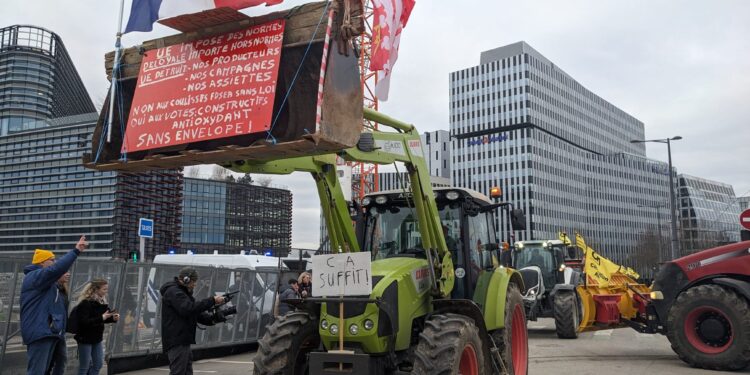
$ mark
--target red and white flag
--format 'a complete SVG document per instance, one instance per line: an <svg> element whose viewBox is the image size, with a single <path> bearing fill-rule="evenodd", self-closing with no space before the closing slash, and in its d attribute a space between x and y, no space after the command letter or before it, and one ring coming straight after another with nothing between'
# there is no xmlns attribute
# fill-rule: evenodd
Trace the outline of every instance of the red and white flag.
<svg viewBox="0 0 750 375"><path fill-rule="evenodd" d="M390 82L391 71L398 57L398 51L402 29L406 26L411 12L415 4L415 0L373 0L374 10L374 22L372 36L372 46L370 64L370 71L377 71L378 81L375 88L375 93L379 100L387 101Z"/></svg>

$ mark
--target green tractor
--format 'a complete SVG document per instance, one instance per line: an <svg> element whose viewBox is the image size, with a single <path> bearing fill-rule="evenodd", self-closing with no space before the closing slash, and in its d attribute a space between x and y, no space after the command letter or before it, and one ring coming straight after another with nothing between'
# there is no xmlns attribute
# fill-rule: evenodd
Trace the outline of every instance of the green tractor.
<svg viewBox="0 0 750 375"><path fill-rule="evenodd" d="M409 189L371 194L365 197L353 216L343 197L336 173L334 155L303 157L266 162L248 161L227 166L241 172L284 174L299 171L310 172L315 179L328 229L332 249L370 252L372 261L372 291L371 295L341 297L335 296L305 298L296 310L278 318L261 338L254 364L256 374L481 374L526 374L528 370L528 340L522 295L525 291L523 280L518 271L498 265L496 253L500 247L494 226L494 215L498 212L508 215L515 229L524 229L525 219L522 210L513 210L507 203L495 203L482 194L467 189L449 188L432 189L423 157L418 133L414 127L366 109L364 117L399 131L363 133L357 147L337 153L344 160L382 164L405 163L409 176ZM341 300L344 306L343 325L339 315ZM339 345L343 335L343 351Z"/></svg>

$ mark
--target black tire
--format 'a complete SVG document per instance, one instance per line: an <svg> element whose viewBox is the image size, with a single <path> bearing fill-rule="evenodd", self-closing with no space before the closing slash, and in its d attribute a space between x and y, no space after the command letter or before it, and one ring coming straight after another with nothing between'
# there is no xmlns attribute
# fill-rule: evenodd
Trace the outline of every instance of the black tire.
<svg viewBox="0 0 750 375"><path fill-rule="evenodd" d="M259 347L254 360L254 373L262 375L302 375L308 372L308 363L307 354L319 346L320 340L317 324L306 312L291 312L280 317L272 324L268 326L265 334L259 341Z"/></svg>
<svg viewBox="0 0 750 375"><path fill-rule="evenodd" d="M503 362L511 375L524 375L528 374L528 343L526 313L523 302L523 298L517 285L511 282L506 293L505 314L505 328L493 331L492 336L502 356ZM514 363L513 341L514 323L518 322L518 318L514 320L513 312L516 311L517 306L520 306L520 310L522 314L522 328L517 329L524 333L524 337L518 339L526 342L520 343L522 347L516 347L522 351L521 356L524 357L520 363Z"/></svg>
<svg viewBox="0 0 750 375"><path fill-rule="evenodd" d="M740 370L750 365L750 318L748 301L734 291L718 285L701 285L689 289L679 295L669 311L667 323L667 335L673 349L683 361L693 366L713 370Z"/></svg>
<svg viewBox="0 0 750 375"><path fill-rule="evenodd" d="M420 334L419 342L414 354L414 362L412 374L419 375L450 375L458 373L462 358L466 351L473 352L478 374L490 374L485 356L485 349L479 334L479 330L473 320L465 316L457 314L447 313L443 314L436 314L426 321L424 329ZM474 362L470 358L468 362Z"/></svg>
<svg viewBox="0 0 750 375"><path fill-rule="evenodd" d="M555 295L553 302L553 308L556 332L558 337L564 339L574 339L578 338L578 329L580 321L578 307L578 303L575 290L571 292L565 291L566 292L560 291Z"/></svg>

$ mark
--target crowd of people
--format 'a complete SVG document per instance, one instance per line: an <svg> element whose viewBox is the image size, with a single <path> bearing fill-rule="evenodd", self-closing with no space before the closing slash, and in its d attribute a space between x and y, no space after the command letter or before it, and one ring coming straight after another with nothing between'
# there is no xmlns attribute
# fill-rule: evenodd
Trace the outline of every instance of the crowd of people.
<svg viewBox="0 0 750 375"><path fill-rule="evenodd" d="M79 375L99 374L104 362L103 334L106 325L120 322L120 313L108 304L109 281L102 278L95 278L87 282L75 300L75 305L70 309L71 299L69 287L70 274L69 269L88 246L85 236L81 236L74 249L58 258L50 251L38 249L34 252L31 264L25 267L20 299L20 318L22 339L27 348L27 372L34 375L47 374L53 375L64 374L67 364L66 333L71 333L77 344ZM192 294L199 279L198 272L194 268L187 267L180 270L178 275L158 289L161 295L161 324L162 348L170 363L170 374L192 374L192 363L191 344L195 344L195 336L197 324L209 326L217 323L209 311L227 302L226 297L214 296L197 301ZM293 310L306 298L312 296L311 273L303 272L295 279L288 280L288 287L280 293L279 315L283 315Z"/></svg>
<svg viewBox="0 0 750 375"><path fill-rule="evenodd" d="M66 333L72 333L77 344L79 368L78 374L99 374L104 362L103 334L106 325L120 321L120 313L106 303L110 284L106 279L96 278L86 283L73 308L68 315L70 300L69 284L70 276L69 269L88 246L85 236L81 236L74 249L58 259L51 251L37 249L34 253L31 264L25 267L20 299L20 318L22 339L27 348L27 373L31 375L64 374L67 364ZM192 357L190 345L195 343L195 334L198 323L209 326L217 323L211 318L210 310L227 302L224 296L216 296L196 301L192 294L199 277L195 269L187 267L180 270L179 274L160 288L161 298L161 323L162 347L170 363L170 375L192 374Z"/></svg>

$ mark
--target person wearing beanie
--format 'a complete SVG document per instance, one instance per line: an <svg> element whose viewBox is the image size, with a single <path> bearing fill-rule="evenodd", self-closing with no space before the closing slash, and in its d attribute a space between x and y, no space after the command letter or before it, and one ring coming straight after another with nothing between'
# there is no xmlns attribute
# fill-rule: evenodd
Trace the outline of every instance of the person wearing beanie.
<svg viewBox="0 0 750 375"><path fill-rule="evenodd" d="M75 249L58 259L51 251L36 249L32 259L32 264L25 267L24 272L25 276L22 284L20 298L20 319L23 344L27 346L27 355L28 361L27 370L28 374L43 374L48 371L58 344L65 339L67 316L67 297L61 296L58 282L67 272L77 258L86 248L88 244L84 235L80 237Z"/></svg>
<svg viewBox="0 0 750 375"><path fill-rule="evenodd" d="M207 310L224 303L226 299L221 296L209 297L200 301L196 301L192 294L199 278L197 272L194 268L186 267L179 271L178 276L172 281L166 283L160 288L162 321L161 325L162 343L163 350L167 355L169 361L170 375L180 375L193 374L191 344L195 344L195 336L197 324L208 325L214 324Z"/></svg>

